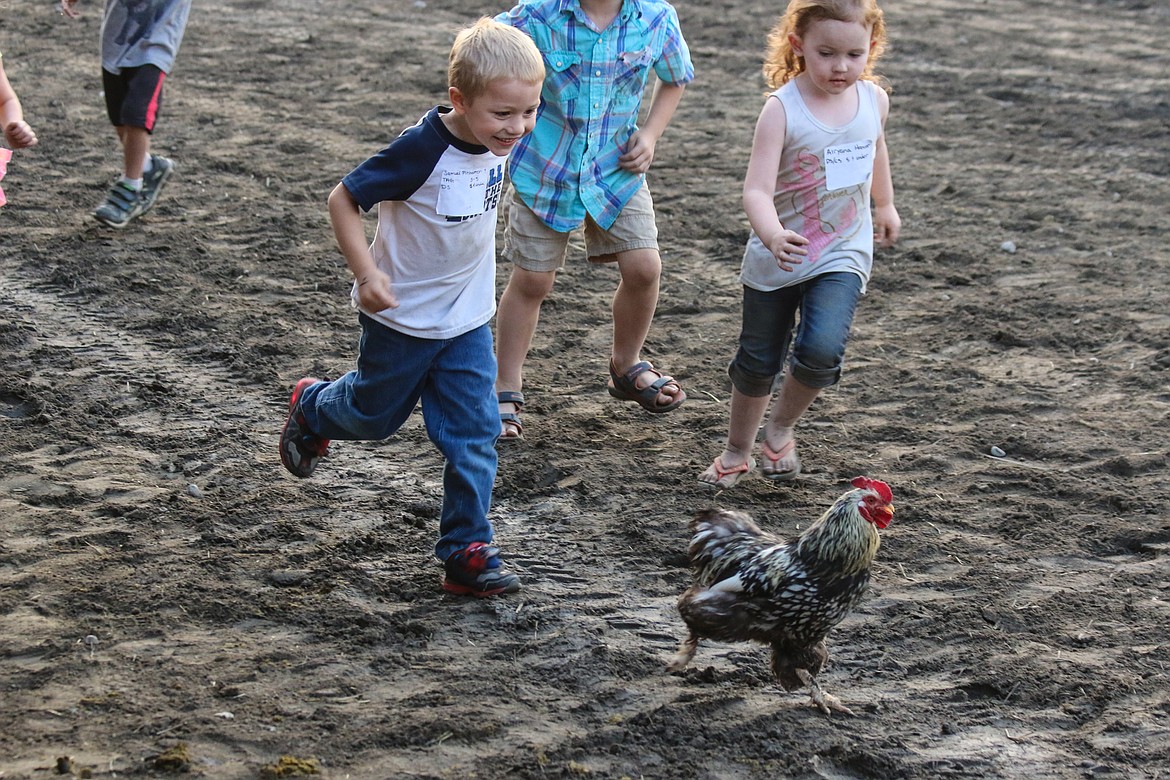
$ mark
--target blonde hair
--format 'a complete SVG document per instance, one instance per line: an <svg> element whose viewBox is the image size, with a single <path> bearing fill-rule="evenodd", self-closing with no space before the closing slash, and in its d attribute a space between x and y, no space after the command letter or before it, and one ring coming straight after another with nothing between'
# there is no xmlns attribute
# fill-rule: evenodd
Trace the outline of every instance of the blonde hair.
<svg viewBox="0 0 1170 780"><path fill-rule="evenodd" d="M884 51L887 43L884 15L875 0L791 0L784 15L768 35L763 75L769 88L775 89L794 78L806 69L803 58L797 56L789 41L790 33L802 38L813 21L830 20L859 23L871 28L871 45L866 65L860 77L884 86L884 79L874 74L874 65Z"/></svg>
<svg viewBox="0 0 1170 780"><path fill-rule="evenodd" d="M540 83L544 81L545 71L542 57L531 38L515 28L495 21L488 17L483 17L474 24L461 30L456 37L449 58L448 85L457 89L469 100L482 95L491 82L504 79L514 79L530 83Z"/></svg>

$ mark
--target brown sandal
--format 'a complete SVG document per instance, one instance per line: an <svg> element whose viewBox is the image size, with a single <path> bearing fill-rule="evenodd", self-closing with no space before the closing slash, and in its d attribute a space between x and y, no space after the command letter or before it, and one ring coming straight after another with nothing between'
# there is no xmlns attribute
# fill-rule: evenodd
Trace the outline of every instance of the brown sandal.
<svg viewBox="0 0 1170 780"><path fill-rule="evenodd" d="M503 430L497 441L517 441L523 439L523 425L520 418L519 413L524 405L524 397L521 391L501 391L496 394L498 404L511 403L516 408L514 413L500 412L499 417L504 431L513 432L506 436Z"/></svg>
<svg viewBox="0 0 1170 780"><path fill-rule="evenodd" d="M647 361L640 361L621 374L611 360L609 369L613 385L608 387L609 394L615 398L636 402L650 413L665 413L671 411L681 405L688 398L676 379L657 370ZM680 390L669 404L658 404L658 398L663 388L672 384ZM638 388L636 383L638 376L649 370L659 377L645 388Z"/></svg>

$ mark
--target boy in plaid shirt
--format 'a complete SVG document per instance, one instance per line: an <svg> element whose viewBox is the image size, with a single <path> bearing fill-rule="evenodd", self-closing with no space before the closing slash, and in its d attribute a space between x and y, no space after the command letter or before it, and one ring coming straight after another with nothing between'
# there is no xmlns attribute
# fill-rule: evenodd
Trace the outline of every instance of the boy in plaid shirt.
<svg viewBox="0 0 1170 780"><path fill-rule="evenodd" d="M510 161L511 186L507 200L504 257L513 263L512 275L499 303L497 318L497 395L501 420L501 442L521 438L522 370L538 320L541 304L552 288L557 270L564 265L570 233L582 227L590 262L617 262L621 279L613 301L614 336L609 364L611 396L636 402L649 412L664 413L680 406L687 396L678 382L640 358L657 303L661 265L652 200L645 179L658 141L677 108L686 84L694 79L694 69L675 9L666 0L526 0L496 18L529 34L544 57L546 74L536 129L517 146ZM643 93L652 70L658 79L644 125L637 124Z"/></svg>

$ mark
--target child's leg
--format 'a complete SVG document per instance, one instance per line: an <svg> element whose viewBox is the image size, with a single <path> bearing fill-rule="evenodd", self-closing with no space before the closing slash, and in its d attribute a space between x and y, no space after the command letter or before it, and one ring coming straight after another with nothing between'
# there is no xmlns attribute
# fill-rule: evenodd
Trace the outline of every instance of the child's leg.
<svg viewBox="0 0 1170 780"><path fill-rule="evenodd" d="M324 439L341 440L382 440L396 432L411 414L419 399L432 361L445 343L439 340L417 338L394 330L365 315L359 314L362 330L357 368L334 381L317 383L303 391L300 404L310 432Z"/></svg>
<svg viewBox="0 0 1170 780"><path fill-rule="evenodd" d="M861 279L853 273L828 273L814 278L802 285L801 316L793 349L793 357L765 430L765 444L781 458L763 466L766 472L785 473L798 467L799 461L795 454L794 427L823 389L839 382L848 337L861 288Z"/></svg>
<svg viewBox="0 0 1170 780"><path fill-rule="evenodd" d="M733 385L729 431L725 449L710 467L700 475L699 481L722 488L731 487L750 467L752 450L763 418L785 360L800 298L799 289L789 288L773 291L760 291L743 287L742 322L737 353L728 367L728 373Z"/></svg>
<svg viewBox="0 0 1170 780"><path fill-rule="evenodd" d="M541 305L553 287L557 271L565 262L569 234L552 231L519 197L510 187L502 206L505 216L503 256L514 265L511 275L499 302L496 318L496 333L498 368L495 388L497 393L517 393L523 390L523 369L539 319ZM510 401L498 402L500 438L516 439L520 437L519 404Z"/></svg>
<svg viewBox="0 0 1170 780"><path fill-rule="evenodd" d="M619 369L624 369L641 361L641 351L650 328L658 300L661 269L661 259L658 251L653 249L637 249L616 254L620 279L612 304L614 327L612 357L615 366ZM667 404L680 389L676 387L663 389L675 391L661 394L658 402ZM644 377L647 381L639 382L639 386L648 385L655 377Z"/></svg>
<svg viewBox="0 0 1170 780"><path fill-rule="evenodd" d="M493 390L496 374L490 326L484 326L445 342L443 348L436 353L422 391L422 409L428 436L446 459L443 477L444 490L439 539L434 552L440 560L445 560L454 552L477 542L492 543L493 530L488 517L497 466L495 441L499 433L499 424Z"/></svg>
<svg viewBox="0 0 1170 780"><path fill-rule="evenodd" d="M153 206L159 189L173 168L170 161L159 159L159 169L149 174L150 136L158 116L165 74L152 64L139 67L128 68L117 74L103 70L103 86L108 116L115 129L122 147L122 175L112 186L105 199L94 212L95 219L111 227L121 228Z"/></svg>
<svg viewBox="0 0 1170 780"><path fill-rule="evenodd" d="M731 402L729 430L725 449L707 469L699 475L699 481L721 489L732 487L746 473L755 466L751 454L758 432L770 399L770 395L754 396L748 395L733 386Z"/></svg>
<svg viewBox="0 0 1170 780"><path fill-rule="evenodd" d="M658 244L652 197L644 184L623 209L613 224L606 230L587 220L585 232L589 259L593 262L617 262L620 280L612 302L614 329L611 356L611 373L622 377L642 360L641 353L650 329L658 300L662 267ZM631 398L651 411L673 409L683 402L687 395L676 380L668 377L669 381L662 383L656 397ZM666 375L647 368L633 377L633 393L624 388L615 395L628 398L660 381ZM612 378L609 386L616 387Z"/></svg>
<svg viewBox="0 0 1170 780"><path fill-rule="evenodd" d="M128 126L120 126L116 128L123 150L123 177L128 180L142 180L146 158L150 151L150 135L144 128Z"/></svg>
<svg viewBox="0 0 1170 780"><path fill-rule="evenodd" d="M764 440L765 462L760 466L763 475L775 478L797 475L802 465L796 452L794 430L796 423L820 393L820 388L812 388L786 374L765 431Z"/></svg>
<svg viewBox="0 0 1170 780"><path fill-rule="evenodd" d="M152 64L139 67L126 69L117 75L103 70L103 89L105 93L108 117L114 126L123 149L123 177L128 180L141 180L151 145L151 134L155 126L162 103L162 92L166 74Z"/></svg>
<svg viewBox="0 0 1170 780"><path fill-rule="evenodd" d="M523 379L523 368L539 319L541 305L554 286L556 271L540 272L530 271L515 265L505 290L501 296L496 317L498 372L497 391L521 391Z"/></svg>

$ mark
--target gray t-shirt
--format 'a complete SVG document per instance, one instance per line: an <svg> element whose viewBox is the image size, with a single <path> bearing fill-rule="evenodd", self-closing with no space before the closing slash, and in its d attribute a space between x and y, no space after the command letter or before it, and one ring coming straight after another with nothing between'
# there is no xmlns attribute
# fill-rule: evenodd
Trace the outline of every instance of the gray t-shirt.
<svg viewBox="0 0 1170 780"><path fill-rule="evenodd" d="M101 54L103 70L117 74L124 68L139 67L150 63L169 75L182 40L193 0L107 0L101 31Z"/></svg>

